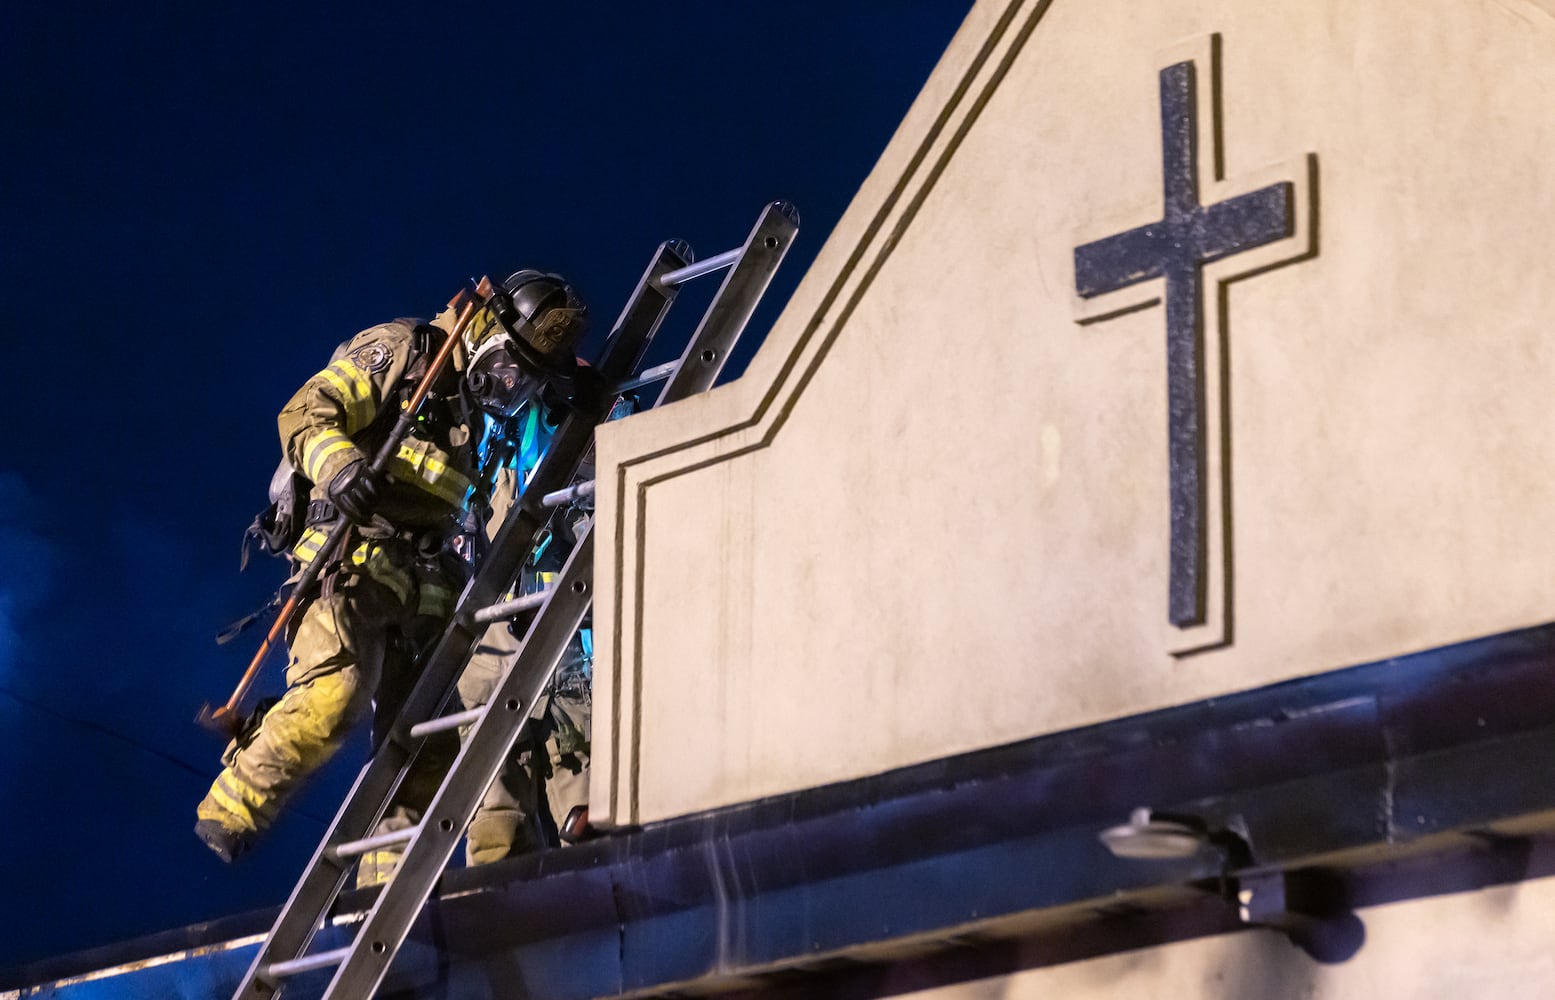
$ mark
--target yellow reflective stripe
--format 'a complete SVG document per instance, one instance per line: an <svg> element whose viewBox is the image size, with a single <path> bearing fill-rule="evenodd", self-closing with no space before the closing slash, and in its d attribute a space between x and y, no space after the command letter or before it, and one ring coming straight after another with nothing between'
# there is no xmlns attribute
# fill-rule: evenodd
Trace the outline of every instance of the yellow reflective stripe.
<svg viewBox="0 0 1555 1000"><path fill-rule="evenodd" d="M359 404L356 402L352 388L349 383L333 370L333 366L318 373L316 377L324 379L333 387L346 411L345 421L348 432L353 432L360 428L359 417Z"/></svg>
<svg viewBox="0 0 1555 1000"><path fill-rule="evenodd" d="M315 376L325 381L332 387L346 411L346 431L352 433L366 426L376 412L372 384L356 366L348 361L342 360L334 362Z"/></svg>
<svg viewBox="0 0 1555 1000"><path fill-rule="evenodd" d="M363 854L358 861L358 871L356 881L356 888L363 888L386 883L393 875L398 866L403 853L399 850L380 849Z"/></svg>
<svg viewBox="0 0 1555 1000"><path fill-rule="evenodd" d="M348 401L353 395L351 387L345 379L335 372L332 366L319 372L316 377L324 379L333 386L342 401Z"/></svg>
<svg viewBox="0 0 1555 1000"><path fill-rule="evenodd" d="M454 497L454 502L461 504L472 487L470 480L438 459L429 455L425 458L423 469L428 482L440 485Z"/></svg>
<svg viewBox="0 0 1555 1000"><path fill-rule="evenodd" d="M240 777L234 770L226 769L219 775L211 790L216 799L237 803L245 809L244 817L257 821L262 813L273 803L273 797Z"/></svg>
<svg viewBox="0 0 1555 1000"><path fill-rule="evenodd" d="M253 814L248 806L218 778L209 790L210 797L225 810L235 816L252 824L254 820Z"/></svg>
<svg viewBox="0 0 1555 1000"><path fill-rule="evenodd" d="M351 562L355 565L365 568L369 577L393 591L401 604L406 605L410 603L412 582L404 574L383 558L377 546L370 542L363 542L351 553Z"/></svg>
<svg viewBox="0 0 1555 1000"><path fill-rule="evenodd" d="M347 359L343 359L332 363L323 374L334 372L343 378L350 380L351 387L344 397L351 403L353 424L348 430L353 431L367 426L376 414L377 405L374 399L373 385L370 379L357 365Z"/></svg>
<svg viewBox="0 0 1555 1000"><path fill-rule="evenodd" d="M391 463L391 471L398 472L396 479L409 482L455 506L463 506L473 486L467 478L438 459L422 452L410 445L402 444Z"/></svg>
<svg viewBox="0 0 1555 1000"><path fill-rule="evenodd" d="M421 614L441 617L451 610L454 600L454 594L451 589L427 582L422 582L420 589L418 612Z"/></svg>
<svg viewBox="0 0 1555 1000"><path fill-rule="evenodd" d="M353 387L352 398L372 400L372 383L365 373L352 362L346 359L342 359L331 363L325 371L335 371L345 378L351 381Z"/></svg>
<svg viewBox="0 0 1555 1000"><path fill-rule="evenodd" d="M293 556L303 563L311 562L322 547L328 536L323 529L316 527L311 527L306 529L304 533L292 551Z"/></svg>
<svg viewBox="0 0 1555 1000"><path fill-rule="evenodd" d="M351 440L339 431L331 429L322 432L310 443L304 453L303 465L306 476L315 482L320 481L325 463L329 457L353 446Z"/></svg>
<svg viewBox="0 0 1555 1000"><path fill-rule="evenodd" d="M403 854L403 850L397 849L379 849L362 855L362 860L377 863L397 863Z"/></svg>

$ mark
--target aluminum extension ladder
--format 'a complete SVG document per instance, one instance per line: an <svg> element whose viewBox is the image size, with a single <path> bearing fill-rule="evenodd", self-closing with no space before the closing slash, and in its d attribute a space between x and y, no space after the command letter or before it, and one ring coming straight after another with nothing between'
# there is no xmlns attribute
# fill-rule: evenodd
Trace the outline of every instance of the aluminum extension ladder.
<svg viewBox="0 0 1555 1000"><path fill-rule="evenodd" d="M618 394L664 380L655 407L707 389L717 376L798 231L799 218L791 204L776 202L767 205L743 246L697 263L685 243L667 242L658 248L605 344L597 369L607 390L571 409L460 598L450 624L429 654L395 724L362 771L233 996L237 1000L277 997L294 977L333 967L335 971L322 995L327 1000L365 1000L379 988L408 932L433 891L485 792L497 776L554 673L568 640L576 633L593 600L593 528L584 531L552 586L542 593L503 602L553 509L592 492L592 482L569 485ZM473 725L419 827L369 838L427 735ZM518 654L484 707L443 715L460 673L490 622L519 618L535 609ZM403 845L402 860L345 947L309 952L309 945L328 920L357 858L368 851ZM633 375L683 282L727 268L728 272L679 360Z"/></svg>

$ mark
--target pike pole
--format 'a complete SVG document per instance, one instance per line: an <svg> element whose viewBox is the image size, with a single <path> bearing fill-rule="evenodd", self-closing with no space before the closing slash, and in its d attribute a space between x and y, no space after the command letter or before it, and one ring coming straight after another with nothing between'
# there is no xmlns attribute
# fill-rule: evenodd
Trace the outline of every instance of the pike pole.
<svg viewBox="0 0 1555 1000"><path fill-rule="evenodd" d="M352 525L345 516L339 516L331 526L326 539L313 559L305 565L246 671L226 703L213 709L209 702L201 705L195 720L197 724L218 735L233 739L240 731L243 719L237 710L272 647L284 632L297 608L326 565L330 564ZM432 361L411 398L402 409L394 426L369 466L375 475L384 475L400 444L415 424L418 410L477 309L489 299L493 289L488 277L482 277L472 298L465 288L448 304L455 308L464 300L454 328Z"/></svg>

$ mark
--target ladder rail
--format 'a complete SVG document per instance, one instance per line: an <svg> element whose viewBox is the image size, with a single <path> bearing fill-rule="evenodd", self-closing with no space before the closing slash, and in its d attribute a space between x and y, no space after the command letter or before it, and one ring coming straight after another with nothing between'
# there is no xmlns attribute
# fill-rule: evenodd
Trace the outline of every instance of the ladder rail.
<svg viewBox="0 0 1555 1000"><path fill-rule="evenodd" d="M655 403L656 408L710 388L723 368L798 232L799 218L797 210L787 202L777 201L766 206L740 250L740 255L728 272L682 354L678 366L665 383Z"/></svg>
<svg viewBox="0 0 1555 1000"><path fill-rule="evenodd" d="M513 507L483 561L461 595L452 621L427 659L393 729L361 772L234 994L234 1000L256 1000L277 995L283 985L267 970L302 956L350 875L350 863L336 856L336 845L365 839L387 809L420 744L409 736L409 725L432 718L447 701L484 628L473 621L473 610L495 604L511 587L538 531L549 517L550 511L521 499ZM614 386L635 371L677 294L676 287L663 285L661 276L687 264L690 248L673 240L660 246L633 292L603 350L599 374L605 386ZM560 488L575 475L597 424L608 411L612 396L595 400L595 414L570 413L564 420L530 482L548 492Z"/></svg>
<svg viewBox="0 0 1555 1000"><path fill-rule="evenodd" d="M443 873L470 819L507 760L516 741L546 691L569 644L587 613L593 599L593 542L591 525L575 546L544 606L532 621L516 659L493 692L486 711L470 730L445 780L434 797L389 882L383 886L367 916L357 930L357 938L323 995L325 999L371 996L381 984L400 947Z"/></svg>

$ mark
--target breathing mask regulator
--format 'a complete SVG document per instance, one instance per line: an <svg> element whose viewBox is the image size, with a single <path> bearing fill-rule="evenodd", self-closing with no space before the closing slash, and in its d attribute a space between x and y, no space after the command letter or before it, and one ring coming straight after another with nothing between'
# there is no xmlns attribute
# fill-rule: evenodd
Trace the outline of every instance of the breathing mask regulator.
<svg viewBox="0 0 1555 1000"><path fill-rule="evenodd" d="M587 308L575 290L560 275L523 269L507 277L470 322L463 337L468 360L464 382L474 404L489 415L502 420L514 418L525 403L549 389L547 397L568 396L578 368L574 350L587 325Z"/></svg>

